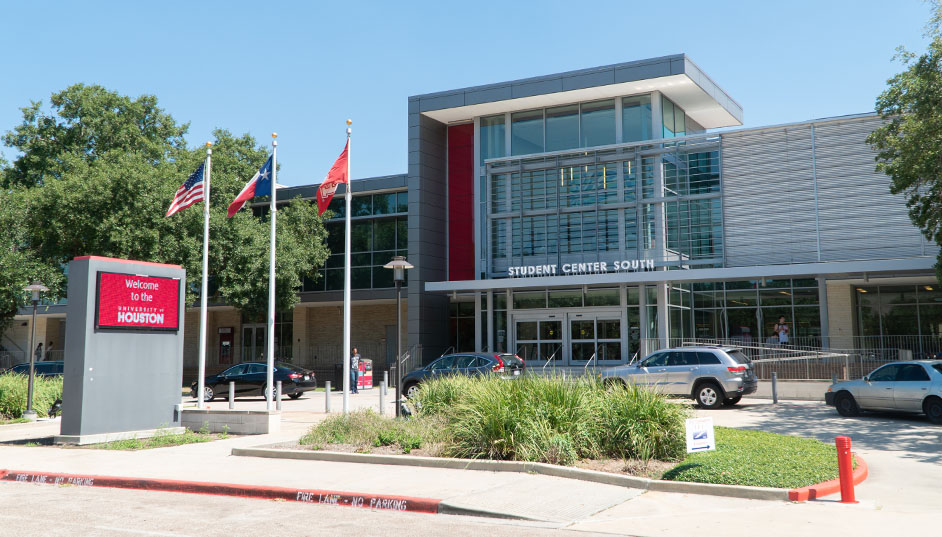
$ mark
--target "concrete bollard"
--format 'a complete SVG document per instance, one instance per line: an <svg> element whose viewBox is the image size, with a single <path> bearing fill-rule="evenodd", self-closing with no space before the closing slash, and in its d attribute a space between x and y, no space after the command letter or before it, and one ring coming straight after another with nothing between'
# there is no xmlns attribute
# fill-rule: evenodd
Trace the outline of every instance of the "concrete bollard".
<svg viewBox="0 0 942 537"><path fill-rule="evenodd" d="M853 470L851 446L851 438L846 436L837 436L835 438L838 460L839 475L841 494L841 503L858 503L855 499L854 485L853 480Z"/></svg>
<svg viewBox="0 0 942 537"><path fill-rule="evenodd" d="M282 409L282 381L276 381L276 410L281 411Z"/></svg>
<svg viewBox="0 0 942 537"><path fill-rule="evenodd" d="M331 397L331 381L326 381L325 386L325 412L329 414L331 411L331 406L330 401Z"/></svg>
<svg viewBox="0 0 942 537"><path fill-rule="evenodd" d="M388 393L389 379L389 371L388 369L384 371L383 391L383 395L387 395Z"/></svg>
<svg viewBox="0 0 942 537"><path fill-rule="evenodd" d="M230 380L229 385L229 408L230 410L234 409L235 382Z"/></svg>
<svg viewBox="0 0 942 537"><path fill-rule="evenodd" d="M771 380L772 384L772 392L773 404L778 404L777 383L777 372L772 372L772 376Z"/></svg>
<svg viewBox="0 0 942 537"><path fill-rule="evenodd" d="M379 394L379 413L381 416L385 415L385 404L386 384L386 380L381 381Z"/></svg>

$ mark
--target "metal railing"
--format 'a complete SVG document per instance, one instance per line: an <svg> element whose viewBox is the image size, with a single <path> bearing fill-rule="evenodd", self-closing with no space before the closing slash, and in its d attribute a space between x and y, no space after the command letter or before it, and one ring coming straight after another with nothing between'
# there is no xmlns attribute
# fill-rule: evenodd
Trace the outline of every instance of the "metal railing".
<svg viewBox="0 0 942 537"><path fill-rule="evenodd" d="M23 351L0 351L0 370L7 369L17 364L27 361L26 353Z"/></svg>

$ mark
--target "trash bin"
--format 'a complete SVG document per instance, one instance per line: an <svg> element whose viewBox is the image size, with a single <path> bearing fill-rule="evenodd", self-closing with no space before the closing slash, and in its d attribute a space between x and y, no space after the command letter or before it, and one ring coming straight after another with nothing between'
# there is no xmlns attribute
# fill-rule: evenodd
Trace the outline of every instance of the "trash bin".
<svg viewBox="0 0 942 537"><path fill-rule="evenodd" d="M344 364L340 363L334 365L332 381L332 389L335 390L342 391L343 387L344 376L343 374Z"/></svg>
<svg viewBox="0 0 942 537"><path fill-rule="evenodd" d="M373 388L373 365L371 359L365 359L361 358L359 361L358 389L369 389Z"/></svg>

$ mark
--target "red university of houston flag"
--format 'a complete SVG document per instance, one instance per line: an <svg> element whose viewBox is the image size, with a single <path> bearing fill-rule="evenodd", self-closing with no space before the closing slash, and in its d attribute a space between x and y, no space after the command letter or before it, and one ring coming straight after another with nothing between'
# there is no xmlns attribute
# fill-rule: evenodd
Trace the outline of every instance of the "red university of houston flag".
<svg viewBox="0 0 942 537"><path fill-rule="evenodd" d="M325 179L319 187L316 194L319 213L320 216L328 207L340 183L345 183L349 184L349 179L347 176L349 139L344 149L330 170Z"/></svg>

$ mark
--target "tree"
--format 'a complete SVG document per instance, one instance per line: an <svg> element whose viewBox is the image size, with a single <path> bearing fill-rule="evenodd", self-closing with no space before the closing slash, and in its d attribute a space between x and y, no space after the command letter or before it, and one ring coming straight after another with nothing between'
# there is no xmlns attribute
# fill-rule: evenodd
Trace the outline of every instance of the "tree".
<svg viewBox="0 0 942 537"><path fill-rule="evenodd" d="M942 21L942 6L934 1L933 15L927 26L927 36L931 40L926 52L919 56L900 47L894 59L899 60L906 69L888 80L887 87L876 100L876 110L886 122L868 137L868 142L877 152L876 169L887 174L891 179L890 192L905 195L910 217L914 224L921 229L925 236L937 244L942 244L942 33L939 28ZM937 275L942 282L942 253L940 253L936 265Z"/></svg>
<svg viewBox="0 0 942 537"><path fill-rule="evenodd" d="M145 96L133 101L97 86L76 85L52 97L56 116L41 115L39 102L23 110L24 122L3 139L24 153L2 172L6 187L0 191L0 223L12 226L0 232L0 251L20 268L12 270L3 257L0 299L16 296L17 284L29 273L44 274L57 285L49 294L54 297L61 295L62 267L75 257L85 255L119 257L183 265L188 275L188 305L196 301L202 266L202 205L197 205L167 218L163 217L177 188L205 157L205 148L186 149L183 137L186 129L157 106L156 97ZM225 301L251 316L268 310L268 219L246 210L227 220L226 207L269 155L267 148L258 147L251 136L234 137L226 130L214 131L211 202L210 274L214 276L216 301ZM314 277L327 256L324 226L311 203L296 200L279 212L278 224L277 303L283 310L295 305L302 277ZM9 318L16 307L0 310L0 318ZM23 302L21 291L19 300L0 302L0 307ZM42 128L35 128L36 118L41 117Z"/></svg>

